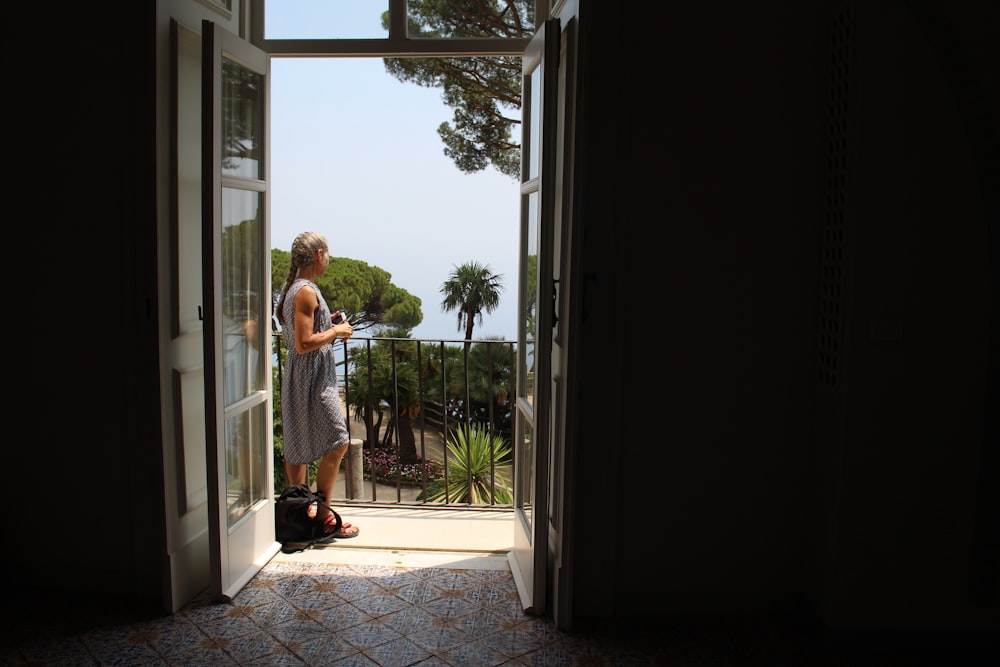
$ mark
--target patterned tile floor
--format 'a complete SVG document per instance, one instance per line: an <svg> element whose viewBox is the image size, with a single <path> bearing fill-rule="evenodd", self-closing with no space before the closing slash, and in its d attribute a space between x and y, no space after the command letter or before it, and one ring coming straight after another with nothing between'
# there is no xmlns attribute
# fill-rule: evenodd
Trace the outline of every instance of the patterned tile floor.
<svg viewBox="0 0 1000 667"><path fill-rule="evenodd" d="M818 651L783 624L763 619L735 624L726 621L693 623L649 619L645 626L572 633L557 632L549 620L524 615L511 573L504 558L467 558L455 564L430 563L410 558L411 566L389 559L368 557L337 563L309 554L323 551L311 550L302 557L280 555L267 564L230 603L218 603L204 596L174 615L136 621L114 617L113 610L91 610L85 623L66 622L65 615L73 611L72 601L50 605L43 618L4 614L0 665L128 665L182 665L187 667L229 665L401 666L586 665L745 666L761 667L815 665L840 667L979 664L970 656L953 661L925 655L894 657L858 653L834 655Z"/></svg>
<svg viewBox="0 0 1000 667"><path fill-rule="evenodd" d="M218 603L205 595L172 616L122 623L109 612L106 625L90 613L90 623L63 623L55 616L47 620L33 619L32 628L6 625L0 665L309 665L324 666L605 664L590 660L603 653L628 660L628 664L654 664L652 655L643 648L601 642L596 637L559 635L548 620L524 615L512 576L504 558L489 558L488 569L471 569L466 565L407 567L384 562L343 564L295 559L280 555L262 569L229 603Z"/></svg>

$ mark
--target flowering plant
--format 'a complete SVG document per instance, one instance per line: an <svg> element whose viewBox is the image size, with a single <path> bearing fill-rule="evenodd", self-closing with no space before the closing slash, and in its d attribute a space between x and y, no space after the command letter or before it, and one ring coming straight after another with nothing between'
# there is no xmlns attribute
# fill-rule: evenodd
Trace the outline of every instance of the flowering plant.
<svg viewBox="0 0 1000 667"><path fill-rule="evenodd" d="M415 484L420 484L425 480L430 481L440 478L443 474L443 467L434 461L418 459L417 463L407 464L401 464L395 451L385 448L363 449L365 477L370 480L373 470L377 480L394 482L398 479L403 482Z"/></svg>

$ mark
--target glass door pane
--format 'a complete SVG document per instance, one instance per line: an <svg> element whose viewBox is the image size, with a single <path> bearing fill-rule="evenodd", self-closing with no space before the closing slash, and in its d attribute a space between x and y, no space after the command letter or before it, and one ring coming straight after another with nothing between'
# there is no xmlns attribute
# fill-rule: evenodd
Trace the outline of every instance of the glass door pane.
<svg viewBox="0 0 1000 667"><path fill-rule="evenodd" d="M222 227L221 250L223 286L222 297L222 314L223 392L226 418L225 437L226 502L228 522L230 528L258 501L269 497L265 484L267 439L260 426L261 416L252 417L253 410L261 413L258 395L264 388L264 365L270 346L270 331L261 311L261 299L264 289L260 260L261 246L260 193L224 187L222 195Z"/></svg>

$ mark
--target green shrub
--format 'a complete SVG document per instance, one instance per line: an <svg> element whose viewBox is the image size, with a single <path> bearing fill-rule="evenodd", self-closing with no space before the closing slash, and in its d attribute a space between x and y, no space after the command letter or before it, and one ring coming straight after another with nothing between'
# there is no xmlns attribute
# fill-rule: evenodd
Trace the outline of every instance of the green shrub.
<svg viewBox="0 0 1000 667"><path fill-rule="evenodd" d="M446 442L448 451L447 472L447 485L433 492L428 490L429 501L437 502L466 503L480 505L513 504L513 493L509 483L510 475L510 465L501 462L510 460L511 446L501 435L490 432L486 426L473 425L456 429ZM491 479L494 485L491 490Z"/></svg>

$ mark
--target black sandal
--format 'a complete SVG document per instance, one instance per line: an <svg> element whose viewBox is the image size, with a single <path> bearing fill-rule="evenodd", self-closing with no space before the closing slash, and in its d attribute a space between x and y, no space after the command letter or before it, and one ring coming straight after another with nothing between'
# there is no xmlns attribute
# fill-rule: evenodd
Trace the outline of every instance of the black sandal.
<svg viewBox="0 0 1000 667"><path fill-rule="evenodd" d="M345 539L354 537L358 535L360 531L356 526L349 525L349 529L353 529L353 532L345 532L344 527L344 523L341 517L336 511L331 508L327 508L331 512L323 519L322 532L325 536L330 536L340 539Z"/></svg>

